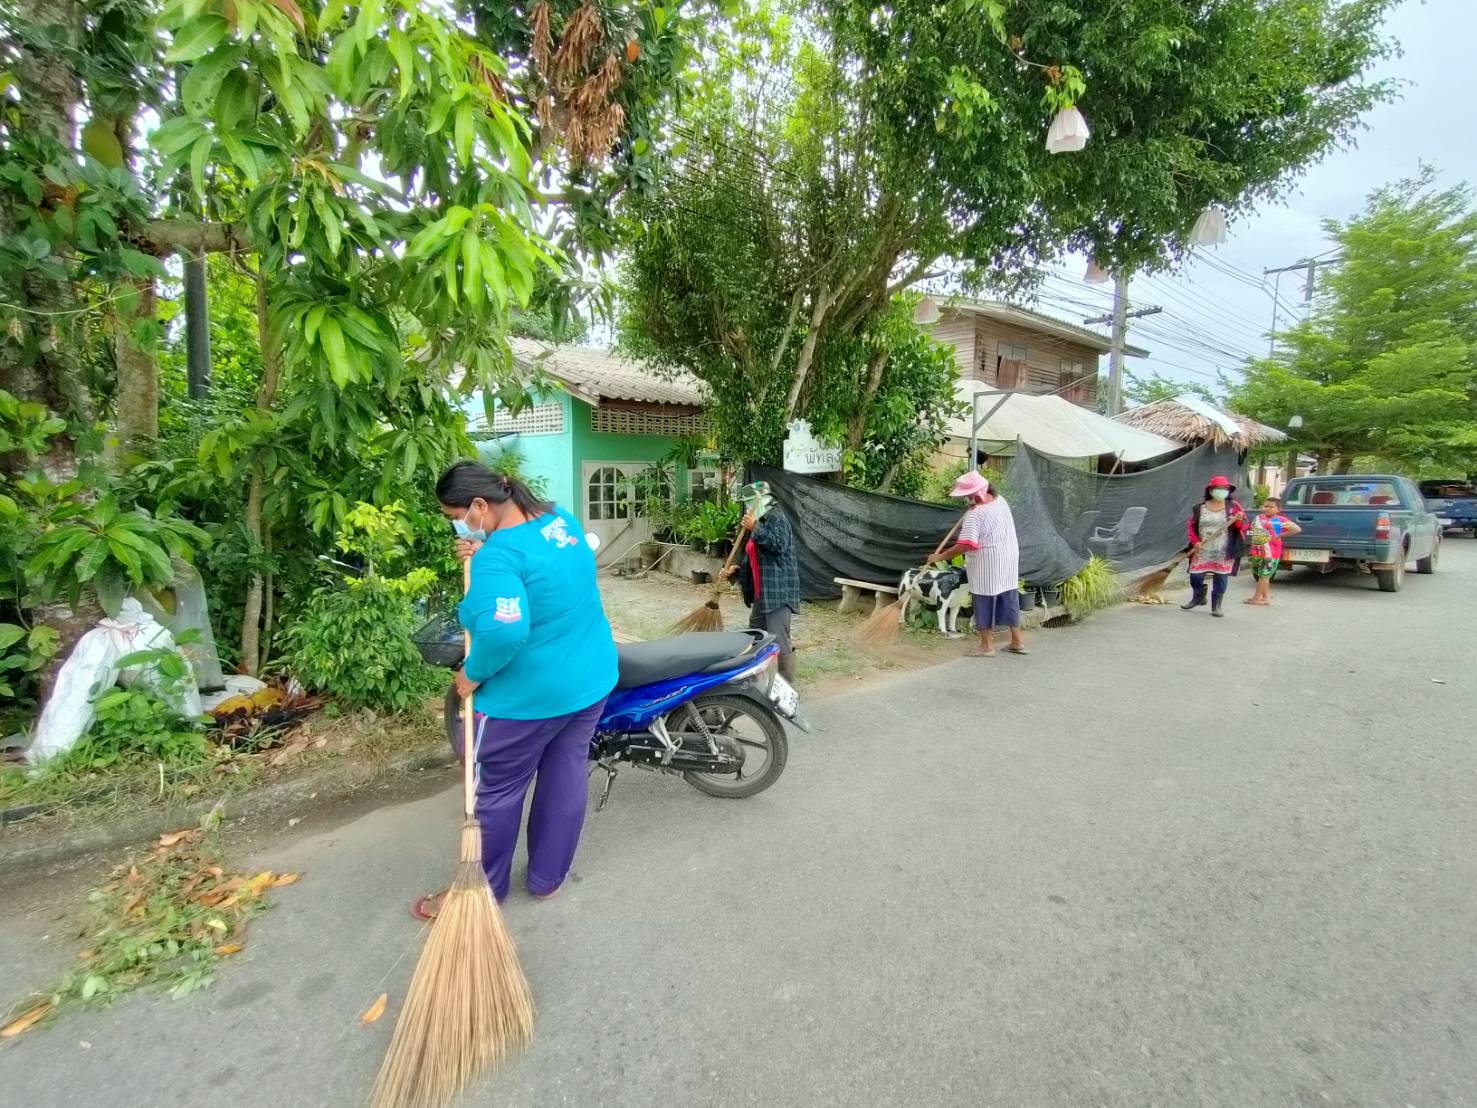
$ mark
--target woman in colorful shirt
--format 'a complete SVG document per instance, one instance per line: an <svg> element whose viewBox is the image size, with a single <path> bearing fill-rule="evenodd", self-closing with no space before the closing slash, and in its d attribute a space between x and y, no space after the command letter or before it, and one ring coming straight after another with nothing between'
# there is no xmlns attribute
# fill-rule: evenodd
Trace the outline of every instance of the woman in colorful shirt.
<svg viewBox="0 0 1477 1108"><path fill-rule="evenodd" d="M993 492L987 479L975 470L960 477L951 493L952 497L965 500L971 505L962 522L956 544L938 555L936 561L946 564L960 554L964 554L979 644L968 652L971 657L994 657L993 631L1008 630L1010 637L1007 653L1022 655L1028 654L1021 636L1019 602L1019 547L1012 513L1006 501Z"/></svg>
<svg viewBox="0 0 1477 1108"><path fill-rule="evenodd" d="M1248 531L1250 565L1255 583L1254 595L1244 602L1258 607L1270 603L1270 585L1278 570L1283 549L1283 541L1300 533L1298 525L1281 514L1280 501L1276 498L1266 498Z"/></svg>
<svg viewBox="0 0 1477 1108"><path fill-rule="evenodd" d="M1244 537L1247 526L1244 510L1231 496L1236 487L1225 476L1217 475L1207 484L1203 501L1190 511L1188 523L1190 547L1189 568L1193 596L1181 609L1190 610L1206 604L1207 583L1210 587L1212 616L1223 617L1222 605L1229 578L1244 550Z"/></svg>

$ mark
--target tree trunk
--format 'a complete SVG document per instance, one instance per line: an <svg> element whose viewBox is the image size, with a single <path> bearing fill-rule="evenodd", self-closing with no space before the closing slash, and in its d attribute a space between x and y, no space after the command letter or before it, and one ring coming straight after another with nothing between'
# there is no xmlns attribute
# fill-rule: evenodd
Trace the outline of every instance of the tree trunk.
<svg viewBox="0 0 1477 1108"><path fill-rule="evenodd" d="M157 347L151 334L141 343L135 330L138 325L151 323L156 319L157 309L156 285L152 278L136 282L138 302L134 311L117 313L114 340L114 353L116 369L115 414L120 443L125 451L148 451L158 436L158 378Z"/></svg>
<svg viewBox="0 0 1477 1108"><path fill-rule="evenodd" d="M1345 475L1350 474L1354 460L1352 456L1340 456L1337 460L1334 470L1335 475Z"/></svg>
<svg viewBox="0 0 1477 1108"><path fill-rule="evenodd" d="M37 403L76 424L89 425L94 419L93 404L82 380L76 337L78 323L74 290L69 282L33 277L23 282L21 323L7 341L0 342L0 387L20 400ZM13 68L14 83L25 92L14 108L21 116L15 131L52 139L65 150L74 150L82 85L68 61L80 35L80 15L75 0L15 0L15 17L21 25L48 31L54 48L40 48L26 38L18 41ZM55 437L48 453L41 461L43 470L59 483L76 475L75 445L68 434ZM15 230L6 206L0 206L0 236ZM16 455L13 462L23 467L24 459Z"/></svg>
<svg viewBox="0 0 1477 1108"><path fill-rule="evenodd" d="M267 275L264 268L258 267L256 305L258 332L263 371L257 397L257 408L263 412L270 411L278 388L281 370L280 353L272 343L269 326ZM260 649L264 591L264 575L257 569L252 572L243 607L242 640L239 665L242 672L254 676L261 666ZM263 511L265 476L261 459L255 456L250 465L248 491L244 514L244 522L254 556L263 549Z"/></svg>
<svg viewBox="0 0 1477 1108"><path fill-rule="evenodd" d="M839 291L823 287L816 296L807 331L799 356L794 380L787 396L785 422L789 423L794 417L813 361L821 326Z"/></svg>
<svg viewBox="0 0 1477 1108"><path fill-rule="evenodd" d="M879 390L890 355L889 351L879 351L869 363L867 377L848 431L846 447L853 451L859 450L865 441L866 420L876 395Z"/></svg>
<svg viewBox="0 0 1477 1108"><path fill-rule="evenodd" d="M208 310L208 289L206 255L197 252L186 254L183 265L186 329L188 394L191 399L202 400L209 395L212 366Z"/></svg>

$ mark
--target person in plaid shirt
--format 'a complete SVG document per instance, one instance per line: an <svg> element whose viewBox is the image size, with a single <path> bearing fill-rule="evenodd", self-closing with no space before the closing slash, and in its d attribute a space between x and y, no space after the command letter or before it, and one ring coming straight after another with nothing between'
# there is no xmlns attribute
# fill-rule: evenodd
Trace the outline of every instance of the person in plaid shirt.
<svg viewBox="0 0 1477 1108"><path fill-rule="evenodd" d="M756 482L740 490L739 498L745 505L740 565L729 567L729 576L738 573L741 593L751 609L750 627L773 634L780 646L779 670L784 679L793 682L795 674L794 649L791 636L793 616L800 611L800 590L798 559L792 525L783 510L775 504L767 482Z"/></svg>

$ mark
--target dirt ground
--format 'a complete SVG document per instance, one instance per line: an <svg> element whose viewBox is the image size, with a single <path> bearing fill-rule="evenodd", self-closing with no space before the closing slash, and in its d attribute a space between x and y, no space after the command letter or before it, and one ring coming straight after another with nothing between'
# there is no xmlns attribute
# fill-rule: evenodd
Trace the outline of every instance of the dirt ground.
<svg viewBox="0 0 1477 1108"><path fill-rule="evenodd" d="M906 628L895 645L879 649L859 647L851 638L856 627L871 611L842 615L836 611L836 602L806 603L794 623L799 687L811 698L825 698L843 693L874 677L951 661L963 651L965 642L944 640L934 629ZM618 637L649 639L665 636L672 624L711 596L712 586L698 586L669 575L656 572L631 577L602 575L600 585L607 612ZM726 628L745 628L749 616L736 589L726 588L719 600Z"/></svg>

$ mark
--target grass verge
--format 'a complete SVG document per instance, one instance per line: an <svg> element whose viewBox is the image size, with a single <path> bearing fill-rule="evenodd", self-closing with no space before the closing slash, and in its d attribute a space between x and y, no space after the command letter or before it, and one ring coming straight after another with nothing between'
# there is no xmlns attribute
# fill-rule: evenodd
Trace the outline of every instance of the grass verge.
<svg viewBox="0 0 1477 1108"><path fill-rule="evenodd" d="M108 821L118 815L194 801L236 797L270 781L349 756L370 763L385 761L396 754L444 742L437 703L400 716L384 716L365 711L332 717L327 711L314 717L276 746L248 753L213 745L207 758L195 763L125 762L102 768L68 766L66 759L34 771L24 766L0 766L0 823L25 821L24 827L43 817L64 818L73 825Z"/></svg>

